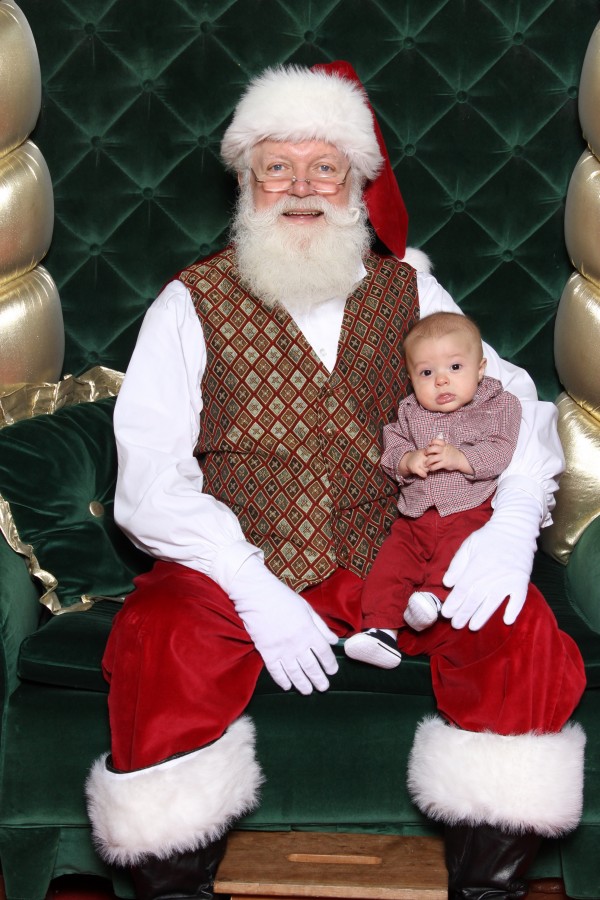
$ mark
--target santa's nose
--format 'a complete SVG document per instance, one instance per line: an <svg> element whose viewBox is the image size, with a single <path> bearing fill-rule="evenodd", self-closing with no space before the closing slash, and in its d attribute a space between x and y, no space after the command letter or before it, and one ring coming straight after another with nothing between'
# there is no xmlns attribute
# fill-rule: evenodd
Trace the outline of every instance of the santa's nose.
<svg viewBox="0 0 600 900"><path fill-rule="evenodd" d="M295 176L294 176L290 187L287 192L297 196L305 196L308 194L315 193L309 179L299 179Z"/></svg>

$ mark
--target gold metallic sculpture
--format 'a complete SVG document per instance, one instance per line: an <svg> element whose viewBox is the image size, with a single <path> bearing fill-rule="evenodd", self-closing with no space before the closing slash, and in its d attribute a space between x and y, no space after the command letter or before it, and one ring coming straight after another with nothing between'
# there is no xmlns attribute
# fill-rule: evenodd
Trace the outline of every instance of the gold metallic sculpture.
<svg viewBox="0 0 600 900"><path fill-rule="evenodd" d="M41 77L35 41L25 17L13 0L0 0L0 82L2 93L2 117L0 121L0 427L37 414L48 414L65 405L93 400L117 394L123 377L121 373L99 366L77 378L68 375L60 381L64 356L64 327L58 291L48 271L39 264L48 251L53 234L54 204L50 173L41 153L29 136L36 123L41 105ZM16 553L24 557L30 573L40 584L42 591L41 601L54 613L61 609L55 592L57 578L40 567L31 546L20 540L8 502L0 495L0 533ZM71 609L88 609L95 598L83 597Z"/></svg>
<svg viewBox="0 0 600 900"><path fill-rule="evenodd" d="M589 524L600 515L600 381L597 358L600 341L600 23L592 35L583 64L579 96L579 118L588 147L577 163L569 185L565 213L565 238L568 252L576 270L567 283L560 300L555 327L555 361L564 392L558 397L559 431L566 458L566 470L562 478L551 527L542 531L541 541L543 548L565 565L575 545Z"/></svg>
<svg viewBox="0 0 600 900"><path fill-rule="evenodd" d="M47 166L39 150L28 138L37 120L41 105L41 77L35 42L26 18L13 0L0 0L0 83L2 87L2 117L0 121L0 396L12 392L21 384L55 382L60 378L64 355L64 331L61 306L56 286L48 272L39 265L49 248L53 230L54 210L52 184Z"/></svg>

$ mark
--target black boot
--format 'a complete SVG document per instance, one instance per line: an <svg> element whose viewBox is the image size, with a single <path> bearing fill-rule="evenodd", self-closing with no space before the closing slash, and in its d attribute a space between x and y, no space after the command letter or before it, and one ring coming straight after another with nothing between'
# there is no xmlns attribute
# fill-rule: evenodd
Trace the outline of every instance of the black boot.
<svg viewBox="0 0 600 900"><path fill-rule="evenodd" d="M163 860L151 855L141 863L131 869L131 873L137 900L214 900L213 886L218 866L225 852L227 839L227 835L203 848L183 853L175 853Z"/></svg>
<svg viewBox="0 0 600 900"><path fill-rule="evenodd" d="M524 834L512 834L484 824L477 826L458 825L446 827L445 838L446 864L449 871L448 900L512 900L526 896L528 888L525 876L538 851L542 839L531 831Z"/></svg>

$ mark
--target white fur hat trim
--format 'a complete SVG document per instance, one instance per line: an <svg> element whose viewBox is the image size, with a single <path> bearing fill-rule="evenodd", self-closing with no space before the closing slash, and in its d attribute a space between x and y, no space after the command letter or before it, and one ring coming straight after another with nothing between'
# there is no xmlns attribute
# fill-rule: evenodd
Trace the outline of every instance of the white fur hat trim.
<svg viewBox="0 0 600 900"><path fill-rule="evenodd" d="M207 845L224 834L234 820L254 808L258 801L258 790L263 780L254 752L255 738L254 725L248 717L242 717L232 724L222 738L207 747L143 770L122 774L109 771L105 766L106 755L95 761L86 783L88 812L92 825L94 840L102 857L110 863L125 866L135 864L148 854L166 858L177 852L183 852Z"/></svg>
<svg viewBox="0 0 600 900"><path fill-rule="evenodd" d="M351 165L368 180L374 180L383 162L374 128L371 110L361 86L339 75L295 66L283 66L266 70L250 82L236 109L231 123L225 133L221 147L222 157L229 168L237 170L248 164L244 154L264 139L295 142L319 140L332 144L346 155Z"/></svg>
<svg viewBox="0 0 600 900"><path fill-rule="evenodd" d="M408 788L414 802L425 815L448 824L490 825L512 832L532 831L549 838L573 830L580 820L583 801L583 776L585 733L577 723L568 724L558 733L533 733L505 736L487 732L479 733L461 730L435 716L420 722L409 759Z"/></svg>

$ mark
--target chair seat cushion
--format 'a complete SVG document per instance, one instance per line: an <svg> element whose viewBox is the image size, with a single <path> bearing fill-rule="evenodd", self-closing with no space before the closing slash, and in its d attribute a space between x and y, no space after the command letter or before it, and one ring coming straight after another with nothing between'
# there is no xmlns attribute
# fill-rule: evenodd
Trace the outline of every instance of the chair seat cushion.
<svg viewBox="0 0 600 900"><path fill-rule="evenodd" d="M107 691L108 687L101 673L101 659L114 617L121 605L112 601L98 601L89 611L67 613L49 618L47 622L22 643L18 671L21 678L27 681L95 691ZM335 690L426 695L432 694L428 660L423 657L405 657L397 670L383 670L345 658L341 643L336 649L340 662L340 670L334 681ZM534 580L553 608L560 626L575 638L585 659L589 687L600 687L600 643L597 636L584 622L566 598L563 585L564 568L541 552L535 561ZM280 692L269 677L263 672L256 693Z"/></svg>
<svg viewBox="0 0 600 900"><path fill-rule="evenodd" d="M99 601L90 610L51 617L42 627L25 639L21 646L18 669L19 677L26 681L62 687L98 691L108 691L108 686L102 675L101 660L113 619L121 605L111 601ZM431 683L428 660L424 658L405 658L398 670L391 672L346 659L341 643L336 649L341 668L335 679L335 690L346 691L431 695ZM256 693L280 693L279 689L267 674L262 673Z"/></svg>

